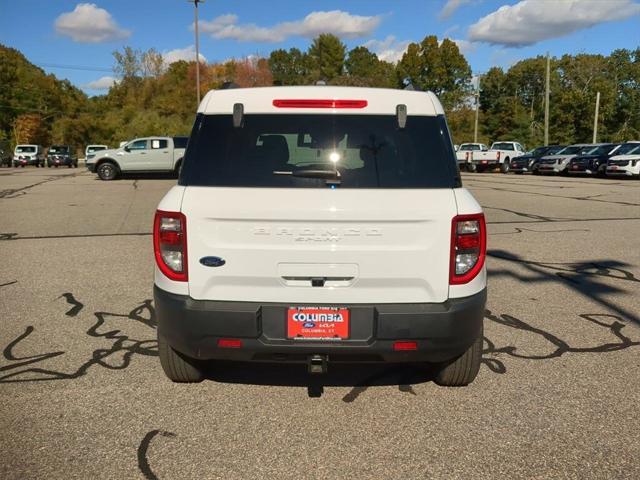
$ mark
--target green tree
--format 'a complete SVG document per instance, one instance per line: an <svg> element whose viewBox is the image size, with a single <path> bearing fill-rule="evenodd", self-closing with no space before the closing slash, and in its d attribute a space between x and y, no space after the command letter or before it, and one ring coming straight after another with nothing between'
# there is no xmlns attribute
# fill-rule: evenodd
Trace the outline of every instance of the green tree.
<svg viewBox="0 0 640 480"><path fill-rule="evenodd" d="M409 45L407 50L397 66L398 79L402 83L406 78L416 87L421 90L430 90L440 97L445 107L449 109L460 107L467 98L470 92L471 68L454 41L445 38L441 43L435 36L426 36L420 44L413 43Z"/></svg>
<svg viewBox="0 0 640 480"><path fill-rule="evenodd" d="M273 82L277 85L304 85L308 74L307 67L308 62L305 54L296 48L292 48L288 51L281 49L272 51L269 57L268 62L270 68L273 76Z"/></svg>
<svg viewBox="0 0 640 480"><path fill-rule="evenodd" d="M314 39L308 51L307 57L313 79L330 81L339 76L343 73L345 59L346 47L337 36L330 34L322 34Z"/></svg>

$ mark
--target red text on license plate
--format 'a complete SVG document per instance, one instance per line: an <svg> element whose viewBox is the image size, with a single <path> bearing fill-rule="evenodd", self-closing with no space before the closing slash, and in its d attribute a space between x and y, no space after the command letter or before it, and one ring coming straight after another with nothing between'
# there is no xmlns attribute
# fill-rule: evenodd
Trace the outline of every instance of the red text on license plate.
<svg viewBox="0 0 640 480"><path fill-rule="evenodd" d="M345 339L349 338L349 310L346 308L330 307L289 307L287 314L287 337L291 339Z"/></svg>

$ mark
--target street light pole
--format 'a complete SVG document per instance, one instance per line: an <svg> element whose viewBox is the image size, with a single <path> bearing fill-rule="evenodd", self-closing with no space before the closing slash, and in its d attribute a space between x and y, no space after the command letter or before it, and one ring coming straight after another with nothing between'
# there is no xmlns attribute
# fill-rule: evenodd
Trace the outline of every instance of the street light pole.
<svg viewBox="0 0 640 480"><path fill-rule="evenodd" d="M477 86L475 94L475 111L474 134L474 143L478 143L478 132L479 110L479 101L480 87L481 75L479 74L477 78Z"/></svg>
<svg viewBox="0 0 640 480"><path fill-rule="evenodd" d="M196 65L196 75L197 105L197 109L200 104L200 78L199 45L198 20L198 4L204 2L204 0L188 0L189 2L194 3L194 15L195 37L195 43Z"/></svg>
<svg viewBox="0 0 640 480"><path fill-rule="evenodd" d="M547 51L546 66L545 93L545 100L544 123L544 145L547 146L549 145L549 109L550 87L550 59L549 54Z"/></svg>

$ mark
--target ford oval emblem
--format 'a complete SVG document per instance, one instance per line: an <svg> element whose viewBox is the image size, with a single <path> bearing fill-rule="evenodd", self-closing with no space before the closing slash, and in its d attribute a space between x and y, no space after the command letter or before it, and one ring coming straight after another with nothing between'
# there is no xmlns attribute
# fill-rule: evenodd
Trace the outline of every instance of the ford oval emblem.
<svg viewBox="0 0 640 480"><path fill-rule="evenodd" d="M315 327L315 323L309 322L307 322L303 324L303 328L313 328Z"/></svg>
<svg viewBox="0 0 640 480"><path fill-rule="evenodd" d="M226 261L220 257L212 256L201 257L200 262L201 264L208 267L219 267L225 265Z"/></svg>

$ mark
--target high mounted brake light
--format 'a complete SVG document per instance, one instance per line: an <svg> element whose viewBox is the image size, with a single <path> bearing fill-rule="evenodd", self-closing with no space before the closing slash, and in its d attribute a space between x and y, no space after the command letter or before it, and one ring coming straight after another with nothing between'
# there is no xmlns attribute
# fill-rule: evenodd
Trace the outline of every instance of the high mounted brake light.
<svg viewBox="0 0 640 480"><path fill-rule="evenodd" d="M154 252L157 265L161 272L170 279L176 281L188 281L187 261L186 216L179 212L171 212L158 210L155 215L153 232Z"/></svg>
<svg viewBox="0 0 640 480"><path fill-rule="evenodd" d="M476 277L482 269L485 260L486 252L486 227L484 214L463 215L459 215L453 218L452 223L450 265L450 285L464 284L468 283Z"/></svg>
<svg viewBox="0 0 640 480"><path fill-rule="evenodd" d="M368 100L355 100L351 99L347 100L343 99L338 100L332 99L274 99L272 103L274 107L281 108L325 108L346 109L348 108L355 109L365 108L368 104Z"/></svg>

